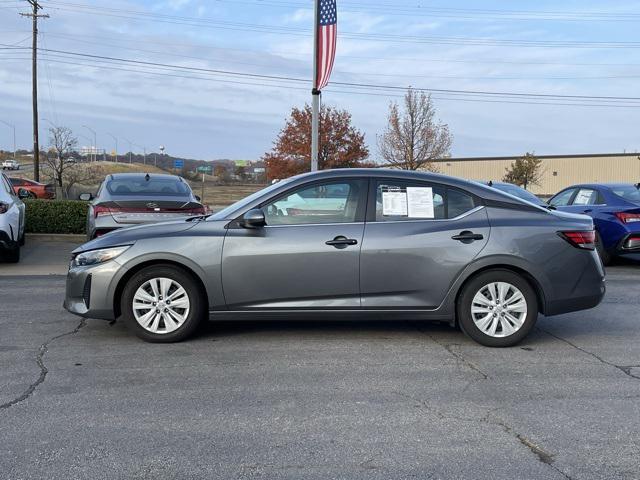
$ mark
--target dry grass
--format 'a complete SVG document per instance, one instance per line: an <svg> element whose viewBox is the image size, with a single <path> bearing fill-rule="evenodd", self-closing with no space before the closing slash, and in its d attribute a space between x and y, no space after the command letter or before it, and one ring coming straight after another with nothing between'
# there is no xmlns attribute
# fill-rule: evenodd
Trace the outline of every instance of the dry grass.
<svg viewBox="0 0 640 480"><path fill-rule="evenodd" d="M211 181L209 182L205 181L204 196L202 193L202 182L193 182L189 181L195 194L201 196L204 204L209 205L212 209L217 210L229 205L265 187L265 185L217 185Z"/></svg>

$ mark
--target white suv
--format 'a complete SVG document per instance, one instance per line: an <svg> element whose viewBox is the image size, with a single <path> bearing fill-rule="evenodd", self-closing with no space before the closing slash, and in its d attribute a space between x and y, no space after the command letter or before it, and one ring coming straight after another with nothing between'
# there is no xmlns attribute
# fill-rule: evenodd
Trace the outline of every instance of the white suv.
<svg viewBox="0 0 640 480"><path fill-rule="evenodd" d="M19 196L16 196L11 184L5 174L0 173L0 253L5 253L5 259L10 262L17 263L20 257L20 247L24 245L25 237L25 206L21 199L28 197L28 192L24 189L19 189Z"/></svg>
<svg viewBox="0 0 640 480"><path fill-rule="evenodd" d="M5 169L12 170L19 170L20 166L20 164L14 159L7 159L9 160L4 160L2 163L2 169L5 170Z"/></svg>

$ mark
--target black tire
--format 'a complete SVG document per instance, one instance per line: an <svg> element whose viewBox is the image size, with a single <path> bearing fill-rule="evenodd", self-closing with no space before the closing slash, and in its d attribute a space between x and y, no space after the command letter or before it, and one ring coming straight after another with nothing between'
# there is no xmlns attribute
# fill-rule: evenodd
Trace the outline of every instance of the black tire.
<svg viewBox="0 0 640 480"><path fill-rule="evenodd" d="M6 251L5 256L5 260L9 263L18 263L20 260L20 246L18 245L12 249Z"/></svg>
<svg viewBox="0 0 640 480"><path fill-rule="evenodd" d="M19 246L24 246L26 242L26 233L23 232L23 233L19 239Z"/></svg>
<svg viewBox="0 0 640 480"><path fill-rule="evenodd" d="M496 269L483 272L474 277L466 283L458 298L457 305L457 316L459 325L465 334L482 345L490 347L509 347L515 345L528 335L537 320L538 314L538 305L536 293L531 285L524 277L510 270ZM527 312L520 328L510 335L502 337L497 337L484 333L475 323L471 311L474 296L486 286L494 282L506 282L517 288L522 294L526 303Z"/></svg>
<svg viewBox="0 0 640 480"><path fill-rule="evenodd" d="M37 194L33 193L35 192L29 191L29 195L28 198L33 199L37 199Z"/></svg>
<svg viewBox="0 0 640 480"><path fill-rule="evenodd" d="M196 329L207 313L206 295L198 283L191 274L180 268L170 265L157 265L145 268L132 276L125 285L121 299L121 306L122 318L129 329L135 333L138 337L148 342L157 343L170 343L182 341L190 336ZM167 278L173 280L183 287L188 297L190 305L189 312L184 321L177 329L170 333L154 333L147 330L139 324L134 315L132 307L134 296L138 288L153 278Z"/></svg>
<svg viewBox="0 0 640 480"><path fill-rule="evenodd" d="M599 232L596 231L596 239L595 243L596 249L604 266L610 266L612 262L612 255L605 249L601 238Z"/></svg>

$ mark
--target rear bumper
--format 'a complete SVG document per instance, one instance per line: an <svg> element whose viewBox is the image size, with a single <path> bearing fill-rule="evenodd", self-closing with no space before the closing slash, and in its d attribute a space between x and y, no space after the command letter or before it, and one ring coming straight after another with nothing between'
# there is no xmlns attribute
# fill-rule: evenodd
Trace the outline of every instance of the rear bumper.
<svg viewBox="0 0 640 480"><path fill-rule="evenodd" d="M606 292L606 282L604 269L598 253L595 250L591 251L581 251L591 257L580 266L580 262L575 263L573 272L574 282L570 292L559 298L548 298L545 304L545 308L544 312L545 316L549 316L589 309L598 305L602 300Z"/></svg>

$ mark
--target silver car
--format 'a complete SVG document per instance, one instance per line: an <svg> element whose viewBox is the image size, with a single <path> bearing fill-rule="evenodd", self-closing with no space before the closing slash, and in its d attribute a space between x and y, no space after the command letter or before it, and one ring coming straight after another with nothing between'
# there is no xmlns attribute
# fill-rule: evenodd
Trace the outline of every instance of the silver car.
<svg viewBox="0 0 640 480"><path fill-rule="evenodd" d="M321 319L383 318L448 321L485 346L512 346L529 334L540 312L546 316L595 307L605 293L604 270L595 249L593 224L589 217L550 211L477 183L435 174L375 169L348 169L305 174L272 185L213 215L120 230L86 243L74 251L67 279L65 308L80 316L111 320L121 317L140 338L154 342L172 342L188 338L202 319L316 318Z"/></svg>
<svg viewBox="0 0 640 480"><path fill-rule="evenodd" d="M88 211L86 228L88 240L92 239L119 228L146 223L153 223L205 214L205 209L200 200L192 191L188 183L178 176L161 174L125 173L108 175L99 188L95 198L87 192L79 196L81 200L92 200Z"/></svg>

